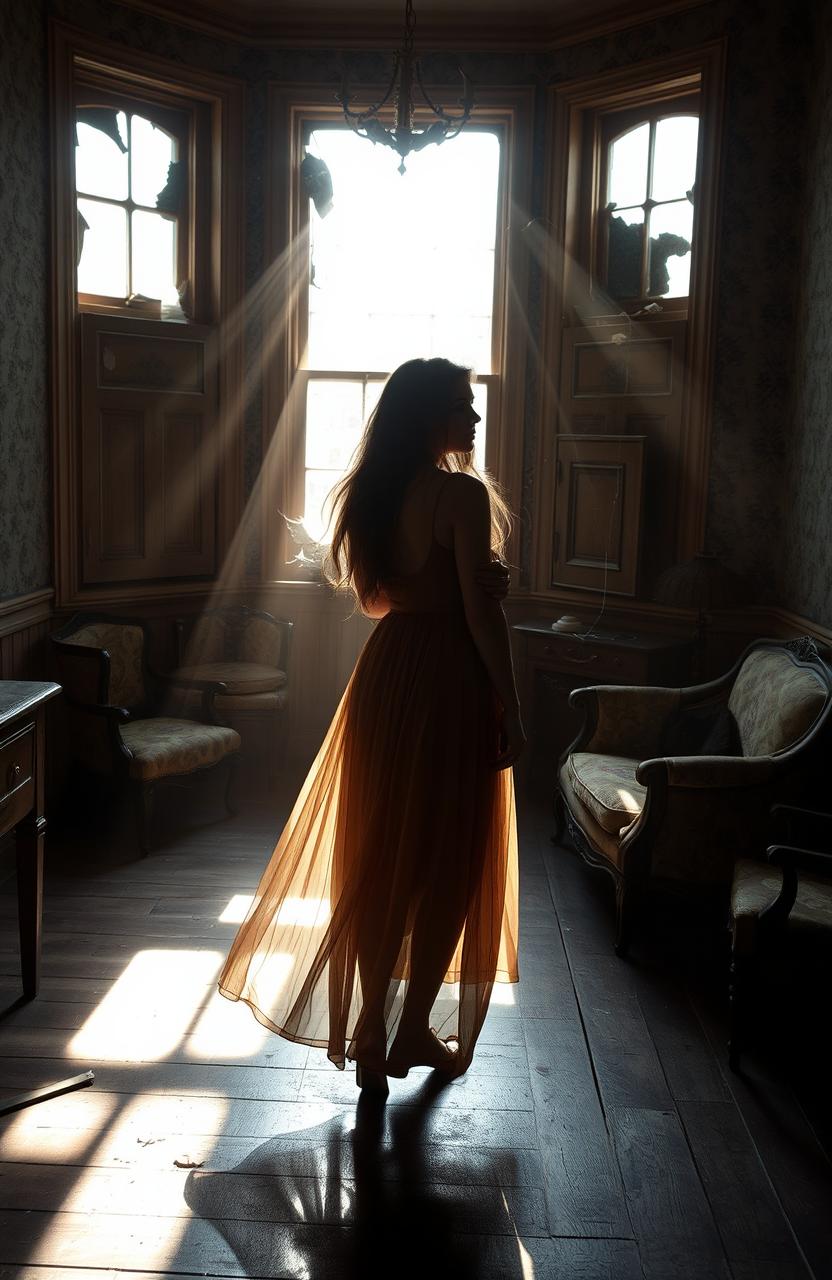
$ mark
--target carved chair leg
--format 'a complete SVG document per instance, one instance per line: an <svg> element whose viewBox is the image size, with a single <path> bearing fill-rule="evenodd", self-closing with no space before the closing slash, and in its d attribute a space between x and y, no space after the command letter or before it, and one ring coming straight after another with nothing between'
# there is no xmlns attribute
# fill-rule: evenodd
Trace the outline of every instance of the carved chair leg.
<svg viewBox="0 0 832 1280"><path fill-rule="evenodd" d="M646 895L641 885L626 881L622 878L617 878L615 895L616 913L616 932L614 950L618 958L626 958L636 926L644 921L646 906Z"/></svg>
<svg viewBox="0 0 832 1280"><path fill-rule="evenodd" d="M741 962L732 950L730 966L729 989L729 1023L728 1060L730 1071L739 1072L742 1047L741 1038L741 1028L743 1011L741 1007L742 1001L742 991Z"/></svg>

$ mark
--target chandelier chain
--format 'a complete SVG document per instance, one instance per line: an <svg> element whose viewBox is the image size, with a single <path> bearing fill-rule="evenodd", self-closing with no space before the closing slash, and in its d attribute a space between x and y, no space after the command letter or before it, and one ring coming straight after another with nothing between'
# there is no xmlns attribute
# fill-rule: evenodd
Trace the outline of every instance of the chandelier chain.
<svg viewBox="0 0 832 1280"><path fill-rule="evenodd" d="M412 0L406 0L405 21L405 30L404 49L405 53L412 54L414 46L415 30L415 15Z"/></svg>

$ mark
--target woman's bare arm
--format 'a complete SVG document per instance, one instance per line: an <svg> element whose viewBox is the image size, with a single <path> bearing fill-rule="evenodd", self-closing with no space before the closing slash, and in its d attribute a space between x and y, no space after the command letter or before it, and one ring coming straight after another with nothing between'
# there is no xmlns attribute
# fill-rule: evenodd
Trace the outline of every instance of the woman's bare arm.
<svg viewBox="0 0 832 1280"><path fill-rule="evenodd" d="M462 593L467 624L505 712L519 712L519 699L515 683L507 621L500 600L486 593L477 581L478 575L492 562L490 505L487 488L475 477L455 472L453 509L450 513L454 534L455 559Z"/></svg>

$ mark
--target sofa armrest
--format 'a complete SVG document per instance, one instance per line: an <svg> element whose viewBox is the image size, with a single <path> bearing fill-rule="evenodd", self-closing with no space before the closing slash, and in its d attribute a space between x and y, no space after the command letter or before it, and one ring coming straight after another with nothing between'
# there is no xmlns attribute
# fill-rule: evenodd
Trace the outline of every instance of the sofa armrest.
<svg viewBox="0 0 832 1280"><path fill-rule="evenodd" d="M647 786L664 781L668 787L703 789L754 787L764 784L776 776L778 770L775 762L771 757L703 756L650 758L641 762L636 771L637 782Z"/></svg>
<svg viewBox="0 0 832 1280"><path fill-rule="evenodd" d="M570 751L582 751L642 758L655 752L664 725L680 704L682 690L657 686L599 686L574 689L569 696L569 704L584 713L584 724L576 742L570 747Z"/></svg>

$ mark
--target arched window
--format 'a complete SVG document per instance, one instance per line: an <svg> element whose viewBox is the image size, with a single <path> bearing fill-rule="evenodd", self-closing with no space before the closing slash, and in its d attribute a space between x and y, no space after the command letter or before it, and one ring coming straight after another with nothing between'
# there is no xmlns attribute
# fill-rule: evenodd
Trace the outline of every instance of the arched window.
<svg viewBox="0 0 832 1280"><path fill-rule="evenodd" d="M690 287L699 114L677 103L672 109L658 107L634 120L632 112L611 114L604 120L599 225L600 283L614 302L627 303L659 298L687 298Z"/></svg>

